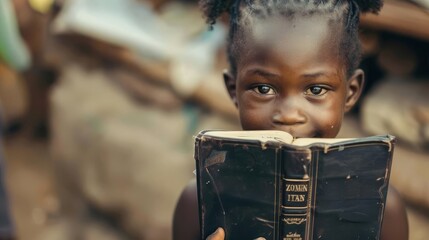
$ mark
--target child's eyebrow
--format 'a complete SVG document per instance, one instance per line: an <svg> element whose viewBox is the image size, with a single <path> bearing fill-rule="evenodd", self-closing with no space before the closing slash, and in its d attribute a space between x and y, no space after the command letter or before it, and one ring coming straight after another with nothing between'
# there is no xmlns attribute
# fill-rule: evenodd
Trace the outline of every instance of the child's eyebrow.
<svg viewBox="0 0 429 240"><path fill-rule="evenodd" d="M279 76L281 75L274 73L258 68L251 68L247 70L246 70L244 74L244 76L249 75L257 75L261 76L265 78L272 78L276 79L281 77Z"/></svg>
<svg viewBox="0 0 429 240"><path fill-rule="evenodd" d="M327 77L331 74L329 74L323 71L319 72L311 73L306 73L301 75L302 78L314 78L323 77Z"/></svg>
<svg viewBox="0 0 429 240"><path fill-rule="evenodd" d="M313 72L305 73L300 76L302 79L309 80L321 78L337 79L338 74L336 72L324 71L315 71L317 72Z"/></svg>

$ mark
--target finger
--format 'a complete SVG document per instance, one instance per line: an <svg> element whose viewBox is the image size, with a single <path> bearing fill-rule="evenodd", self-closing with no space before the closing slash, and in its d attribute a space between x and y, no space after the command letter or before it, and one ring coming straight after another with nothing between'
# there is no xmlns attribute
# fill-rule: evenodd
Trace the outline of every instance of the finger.
<svg viewBox="0 0 429 240"><path fill-rule="evenodd" d="M225 233L223 229L222 228L218 228L214 233L209 236L208 237L206 240L224 240L225 236Z"/></svg>

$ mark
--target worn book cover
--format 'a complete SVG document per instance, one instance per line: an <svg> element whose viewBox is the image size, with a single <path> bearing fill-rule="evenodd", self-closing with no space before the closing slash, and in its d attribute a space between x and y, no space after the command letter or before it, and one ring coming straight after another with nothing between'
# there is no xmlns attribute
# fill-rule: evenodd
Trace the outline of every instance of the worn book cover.
<svg viewBox="0 0 429 240"><path fill-rule="evenodd" d="M201 131L195 139L195 153L201 232L201 238L204 239L219 227L225 228L226 240L239 239L243 240L261 238L277 240L301 240L324 239L332 240L357 239L379 239L387 192L393 151L395 140L391 135L352 139L294 139L287 132L273 131Z"/></svg>

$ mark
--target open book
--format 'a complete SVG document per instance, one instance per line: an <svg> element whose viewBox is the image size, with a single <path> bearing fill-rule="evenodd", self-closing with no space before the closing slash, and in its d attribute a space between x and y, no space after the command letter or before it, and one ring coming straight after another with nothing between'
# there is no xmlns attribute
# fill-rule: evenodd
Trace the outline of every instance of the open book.
<svg viewBox="0 0 429 240"><path fill-rule="evenodd" d="M214 232L217 227L224 227L227 239L253 239L257 238L291 240L318 239L338 240L349 239L379 239L385 204L395 139L391 136L379 136L351 139L319 139L307 138L295 139L286 132L276 131L201 131L195 139L195 156L197 168L197 179L201 232L202 240Z"/></svg>

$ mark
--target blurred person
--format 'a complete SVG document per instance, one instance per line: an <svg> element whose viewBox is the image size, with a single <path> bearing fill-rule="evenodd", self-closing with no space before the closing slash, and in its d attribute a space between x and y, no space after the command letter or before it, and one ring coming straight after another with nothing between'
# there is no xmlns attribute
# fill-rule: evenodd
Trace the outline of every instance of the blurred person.
<svg viewBox="0 0 429 240"><path fill-rule="evenodd" d="M30 55L19 33L18 25L16 20L14 8L9 0L0 0L0 60L16 70L26 70L30 65L31 60ZM6 186L5 188L4 163L4 157L2 145L2 135L4 128L3 115L1 107L0 110L0 240L8 240L15 239L15 231L13 222L10 213L9 201Z"/></svg>

